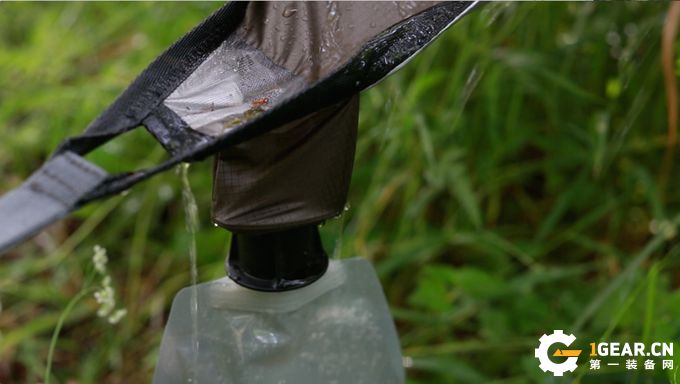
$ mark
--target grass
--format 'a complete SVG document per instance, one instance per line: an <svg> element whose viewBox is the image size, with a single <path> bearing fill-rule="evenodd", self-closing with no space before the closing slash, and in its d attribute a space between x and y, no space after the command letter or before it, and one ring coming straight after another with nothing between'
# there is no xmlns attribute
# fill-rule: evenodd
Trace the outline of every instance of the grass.
<svg viewBox="0 0 680 384"><path fill-rule="evenodd" d="M361 254L374 262L395 318L408 365L408 383L668 383L672 371L646 371L604 366L600 371L590 370L583 356L575 373L560 378L541 372L533 351L540 336L561 329L578 337L571 347L588 351L591 342L677 342L680 338L680 279L678 237L669 233L680 224L680 180L676 163L666 172L662 167L668 132L660 57L663 20L669 5L662 3L492 3L455 26L405 68L362 96L359 140L349 200L351 207L339 220L330 219L321 232L328 251L342 238L341 257ZM64 307L82 286L94 243L108 248L110 272L130 313L116 327L97 317L94 298L80 300L66 321L55 351L52 383L149 383L165 321L174 294L190 282L188 249L191 241L185 228L179 179L170 171L133 188L126 195L91 204L3 257L0 267L0 332L0 380L3 384L42 382L51 334ZM80 133L158 53L218 7L217 3L75 3L39 4L2 2L0 14L0 192L14 188L45 160L62 138ZM206 281L224 276L223 263L231 236L210 224L211 161L193 164L189 175L197 200L202 227L197 236L200 280ZM111 171L131 170L157 163L167 156L144 131L127 134L87 157Z"/></svg>

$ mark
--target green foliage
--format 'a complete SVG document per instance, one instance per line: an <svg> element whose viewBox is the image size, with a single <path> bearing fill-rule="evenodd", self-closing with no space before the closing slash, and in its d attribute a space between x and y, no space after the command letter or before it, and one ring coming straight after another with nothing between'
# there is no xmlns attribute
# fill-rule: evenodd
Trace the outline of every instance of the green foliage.
<svg viewBox="0 0 680 384"><path fill-rule="evenodd" d="M670 236L680 222L680 183L676 163L665 186L659 184L666 141L666 105L659 61L660 39L667 3L491 3L453 27L401 71L362 95L360 133L347 213L322 228L323 240L329 252L341 236L340 256L363 255L374 262L397 323L411 383L559 383L572 381L618 383L667 381L664 371L636 376L613 366L590 372L581 356L579 370L561 379L542 372L533 356L540 335L562 329L577 336L577 348L587 349L589 341L680 342L680 283L677 234ZM81 287L94 243L108 248L110 272L130 313L115 329L93 316L97 303L91 298L79 301L65 322L55 351L52 383L149 383L165 320L174 294L189 283L189 236L185 228L179 179L170 171L133 188L128 194L91 204L5 256L0 266L0 293L4 311L0 314L0 383L41 382L51 335L62 310ZM62 138L79 133L164 49L218 7L218 3L1 3L0 15L0 192L14 188L43 162ZM190 175L202 226L197 235L199 272L202 282L224 276L223 263L231 236L210 224L211 161L193 164ZM141 129L109 143L87 157L110 171L131 170L155 164L168 155Z"/></svg>

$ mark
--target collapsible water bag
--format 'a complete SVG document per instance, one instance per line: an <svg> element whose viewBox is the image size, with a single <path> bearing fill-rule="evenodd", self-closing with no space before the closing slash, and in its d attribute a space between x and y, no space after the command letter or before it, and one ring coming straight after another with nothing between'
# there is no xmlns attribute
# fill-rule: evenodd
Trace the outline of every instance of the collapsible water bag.
<svg viewBox="0 0 680 384"><path fill-rule="evenodd" d="M189 384L195 376L198 383L223 384L396 384L404 383L404 373L398 337L379 281L370 263L365 259L357 257L343 260L331 260L327 272L317 282L302 288L285 292L264 292L247 289L226 278L198 285L198 352L195 361L192 341L191 288L184 288L175 298L163 338L154 377L153 384Z"/></svg>

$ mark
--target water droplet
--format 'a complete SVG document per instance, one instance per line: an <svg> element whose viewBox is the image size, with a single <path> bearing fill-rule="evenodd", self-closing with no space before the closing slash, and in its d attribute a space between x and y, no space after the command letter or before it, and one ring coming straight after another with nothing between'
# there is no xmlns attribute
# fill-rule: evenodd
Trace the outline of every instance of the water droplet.
<svg viewBox="0 0 680 384"><path fill-rule="evenodd" d="M325 223L325 221L322 221L322 222L318 224L318 228L320 228L324 227Z"/></svg>
<svg viewBox="0 0 680 384"><path fill-rule="evenodd" d="M334 216L334 219L339 219L341 216L342 214L343 213L339 212Z"/></svg>
<svg viewBox="0 0 680 384"><path fill-rule="evenodd" d="M218 224L217 223L213 223L214 227L218 227Z"/></svg>
<svg viewBox="0 0 680 384"><path fill-rule="evenodd" d="M370 25L371 28L375 28L377 25L377 23L375 22L371 22Z"/></svg>
<svg viewBox="0 0 680 384"><path fill-rule="evenodd" d="M360 61L359 65L360 67L361 68L365 67L366 64L365 61Z"/></svg>
<svg viewBox="0 0 680 384"><path fill-rule="evenodd" d="M266 18L264 22L266 24L268 24L268 18Z"/></svg>
<svg viewBox="0 0 680 384"><path fill-rule="evenodd" d="M253 334L258 341L265 344L277 344L279 341L276 335L273 333L266 330L255 329L254 331L253 329Z"/></svg>
<svg viewBox="0 0 680 384"><path fill-rule="evenodd" d="M292 5L287 5L284 10L282 15L287 18L293 16L297 11L297 9Z"/></svg>
<svg viewBox="0 0 680 384"><path fill-rule="evenodd" d="M347 211L351 208L351 206L349 202L348 201L344 207L344 210Z"/></svg>
<svg viewBox="0 0 680 384"><path fill-rule="evenodd" d="M280 36L280 40L283 42L285 42L286 38L285 36Z"/></svg>
<svg viewBox="0 0 680 384"><path fill-rule="evenodd" d="M284 21L284 25L289 25L292 23L290 21L286 21L285 23Z"/></svg>

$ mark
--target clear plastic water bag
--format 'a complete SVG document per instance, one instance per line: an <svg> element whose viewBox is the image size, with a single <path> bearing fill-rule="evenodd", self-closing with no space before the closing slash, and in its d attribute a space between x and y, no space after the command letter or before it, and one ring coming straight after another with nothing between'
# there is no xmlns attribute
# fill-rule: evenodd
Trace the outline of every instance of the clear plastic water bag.
<svg viewBox="0 0 680 384"><path fill-rule="evenodd" d="M370 263L361 257L342 260L331 260L327 273L316 282L304 288L285 292L260 292L241 287L228 278L198 285L198 349L195 357L192 343L191 288L184 288L175 298L163 338L154 377L153 384L307 384L401 384L405 381L399 341L382 288Z"/></svg>

